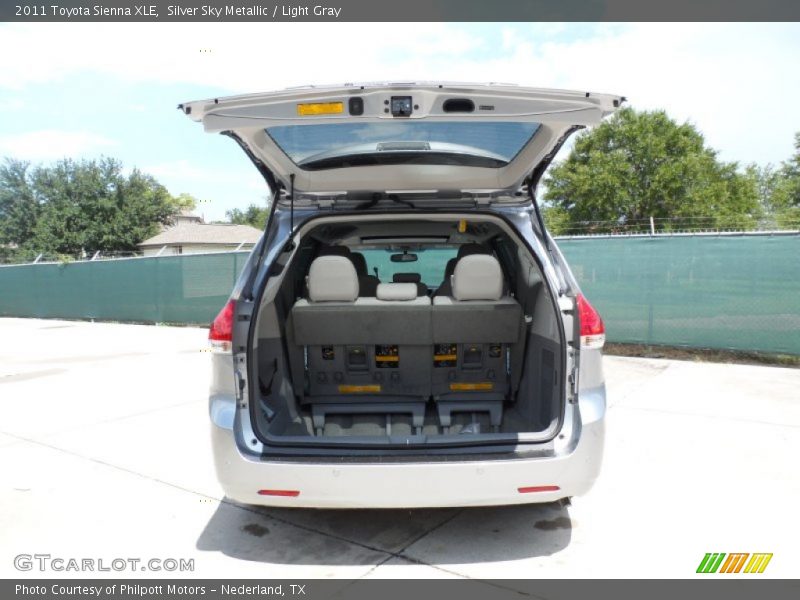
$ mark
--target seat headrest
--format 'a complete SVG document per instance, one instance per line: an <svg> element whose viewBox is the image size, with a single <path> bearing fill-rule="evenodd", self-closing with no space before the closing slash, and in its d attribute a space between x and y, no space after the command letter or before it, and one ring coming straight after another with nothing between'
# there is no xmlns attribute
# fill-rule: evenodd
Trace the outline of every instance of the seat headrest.
<svg viewBox="0 0 800 600"><path fill-rule="evenodd" d="M359 277L368 275L368 267L367 262L363 254L358 252L351 252L349 255L350 260L353 262L354 266Z"/></svg>
<svg viewBox="0 0 800 600"><path fill-rule="evenodd" d="M405 301L417 299L417 286L413 283L380 283L377 288L376 296L378 300Z"/></svg>
<svg viewBox="0 0 800 600"><path fill-rule="evenodd" d="M308 275L308 284L309 300L313 302L326 302L330 301L349 302L355 301L359 294L359 283L355 268L350 260L343 256L330 255L316 258L311 264Z"/></svg>
<svg viewBox="0 0 800 600"><path fill-rule="evenodd" d="M503 294L503 279L502 270L497 259L490 255L484 254L473 254L459 260L452 276L452 296L457 300L499 300Z"/></svg>
<svg viewBox="0 0 800 600"><path fill-rule="evenodd" d="M393 276L393 282L400 283L419 283L421 280L421 274L417 273L395 273Z"/></svg>
<svg viewBox="0 0 800 600"><path fill-rule="evenodd" d="M488 247L482 244L471 242L473 243L467 243L460 246L457 254L457 258L461 258L472 255L479 254L492 254Z"/></svg>
<svg viewBox="0 0 800 600"><path fill-rule="evenodd" d="M351 252L349 248L345 246L335 245L328 245L322 247L319 252L319 256L350 256Z"/></svg>

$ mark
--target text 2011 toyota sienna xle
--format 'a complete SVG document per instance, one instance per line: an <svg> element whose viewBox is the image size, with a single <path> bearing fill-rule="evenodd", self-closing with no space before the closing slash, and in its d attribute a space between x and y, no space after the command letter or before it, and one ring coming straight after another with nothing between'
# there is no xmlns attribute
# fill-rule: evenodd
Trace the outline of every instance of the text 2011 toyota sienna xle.
<svg viewBox="0 0 800 600"><path fill-rule="evenodd" d="M252 253L227 304L211 325L213 375L210 393L211 428L217 475L228 497L243 503L303 507L435 507L549 502L587 492L598 475L603 454L605 389L601 365L604 324L582 293L555 243L545 231L536 198L537 183L558 149L573 131L600 122L624 101L620 96L497 85L392 83L305 88L184 103L179 108L208 131L233 137L265 178L273 197L264 235Z"/></svg>

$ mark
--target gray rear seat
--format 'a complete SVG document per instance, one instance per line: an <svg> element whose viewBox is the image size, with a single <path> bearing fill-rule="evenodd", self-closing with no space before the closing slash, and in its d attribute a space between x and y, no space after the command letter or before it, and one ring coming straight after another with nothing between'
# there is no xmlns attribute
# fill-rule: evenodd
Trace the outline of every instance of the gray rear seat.
<svg viewBox="0 0 800 600"><path fill-rule="evenodd" d="M411 413L413 426L420 432L424 419L425 405L430 395L431 369L430 350L432 342L430 298L417 296L416 285L399 283L377 285L376 297L359 297L359 280L353 263L346 257L329 255L314 259L308 277L308 299L297 300L291 311L293 343L305 347L306 387L302 402L311 406L315 429L320 434L327 414L380 413Z"/></svg>
<svg viewBox="0 0 800 600"><path fill-rule="evenodd" d="M509 395L510 385L507 354L511 345L517 343L521 336L523 317L520 305L512 298L503 294L504 284L502 271L497 259L490 255L474 254L459 259L451 279L452 296L435 296L432 311L432 331L434 347L432 389L442 427L450 427L453 412L489 412L492 426L496 430L501 424L503 403Z"/></svg>
<svg viewBox="0 0 800 600"><path fill-rule="evenodd" d="M476 254L491 254L491 251L487 245L471 242L460 245L456 257L451 259L446 263L443 282L435 292L433 296L452 296L451 277L459 260L464 257Z"/></svg>

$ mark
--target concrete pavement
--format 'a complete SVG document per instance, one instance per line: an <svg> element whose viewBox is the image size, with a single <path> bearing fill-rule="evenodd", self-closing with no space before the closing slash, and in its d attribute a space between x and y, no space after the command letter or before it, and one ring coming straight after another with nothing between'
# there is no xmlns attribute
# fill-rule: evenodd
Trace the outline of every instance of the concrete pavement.
<svg viewBox="0 0 800 600"><path fill-rule="evenodd" d="M319 511L243 507L223 498L214 476L207 435L206 395L208 354L204 352L206 333L203 329L0 318L0 576L40 576L39 571L21 572L14 568L15 555L41 553L67 558L194 559L194 572L145 572L146 577L168 576L290 578L333 577L465 577L486 579L548 577L692 577L705 552L771 552L775 554L763 577L795 577L799 558L796 509L800 504L800 369L612 357L605 358L610 403L604 471L594 489L567 508L556 505L403 511ZM127 572L48 572L45 576L120 576Z"/></svg>

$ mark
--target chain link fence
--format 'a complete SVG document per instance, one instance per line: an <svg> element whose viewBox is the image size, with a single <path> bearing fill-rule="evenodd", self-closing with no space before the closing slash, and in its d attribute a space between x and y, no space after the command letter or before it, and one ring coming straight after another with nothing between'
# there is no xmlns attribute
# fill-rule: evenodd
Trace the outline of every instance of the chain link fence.
<svg viewBox="0 0 800 600"><path fill-rule="evenodd" d="M608 341L661 345L783 353L800 355L800 233L767 233L668 235L587 236L556 239L586 295L604 318Z"/></svg>
<svg viewBox="0 0 800 600"><path fill-rule="evenodd" d="M556 239L586 294L605 319L608 341L794 354L800 356L800 233L766 233L667 235L632 234L561 237ZM0 315L7 316L207 324L224 303L249 254L245 252L130 258L0 266Z"/></svg>
<svg viewBox="0 0 800 600"><path fill-rule="evenodd" d="M47 263L68 263L84 261L89 261L93 262L103 260L113 260L121 258L128 258L145 256L142 251L108 251L84 252L69 254L61 253L26 251L28 252L17 252L4 254L0 253L0 265L44 264Z"/></svg>
<svg viewBox="0 0 800 600"><path fill-rule="evenodd" d="M800 228L800 211L769 216L758 219L737 215L726 218L718 215L708 216L694 216L659 218L650 217L621 220L570 221L553 217L545 219L548 228L554 235L567 237L591 235L617 235L648 234L653 235L687 233L740 233L760 232L765 233L788 232L797 232Z"/></svg>
<svg viewBox="0 0 800 600"><path fill-rule="evenodd" d="M176 256L122 258L114 260L104 260L0 266L0 315L22 317L89 319L142 322L208 324L224 304L250 252L230 252Z"/></svg>

